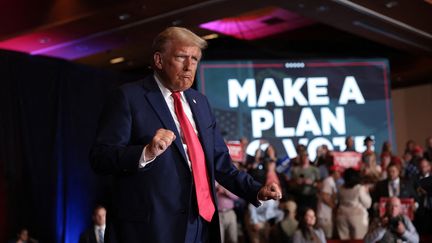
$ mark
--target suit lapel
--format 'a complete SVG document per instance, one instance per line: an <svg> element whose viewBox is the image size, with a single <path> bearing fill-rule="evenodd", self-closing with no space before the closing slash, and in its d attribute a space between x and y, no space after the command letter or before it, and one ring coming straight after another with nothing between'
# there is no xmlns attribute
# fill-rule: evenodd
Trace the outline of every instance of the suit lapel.
<svg viewBox="0 0 432 243"><path fill-rule="evenodd" d="M211 171L210 165L210 161L208 157L210 153L208 146L206 146L206 137L204 136L207 123L206 125L204 122L205 119L199 119L203 117L203 116L202 112L200 108L202 104L198 103L199 99L194 94L194 93L187 90L186 92L185 90L185 95L191 109L196 126L201 144L206 158L206 165L208 170Z"/></svg>
<svg viewBox="0 0 432 243"><path fill-rule="evenodd" d="M144 80L143 84L146 90L147 90L146 97L148 101L153 108L153 109L158 116L162 123L165 129L171 130L175 133L176 137L174 144L177 148L181 154L185 163L188 167L184 149L182 144L180 135L175 124L170 111L162 94L156 82L153 77Z"/></svg>

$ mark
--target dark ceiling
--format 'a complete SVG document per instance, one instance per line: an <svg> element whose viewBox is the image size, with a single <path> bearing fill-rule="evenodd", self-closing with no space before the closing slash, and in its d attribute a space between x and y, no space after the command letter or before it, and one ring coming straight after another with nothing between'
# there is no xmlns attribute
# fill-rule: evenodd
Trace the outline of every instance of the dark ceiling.
<svg viewBox="0 0 432 243"><path fill-rule="evenodd" d="M189 0L178 1L156 0L141 1L125 0L42 0L36 1L22 0L0 2L0 19L3 24L0 30L0 48L25 52L35 55L44 55L58 57L87 65L129 72L138 72L148 67L149 53L152 38L165 27L173 25L185 26L202 36L208 35L214 32L200 28L199 25L214 20L242 15L249 12L271 7L288 11L302 16L309 24L254 40L241 40L219 34L218 38L210 40L209 48L204 55L209 59L282 58L286 59L295 58L383 57L390 59L392 80L394 88L432 82L432 0L326 0L288 0L282 1L238 0L234 1L214 0L205 1ZM110 60L119 57L125 58L118 63L111 65ZM256 31L253 27L247 31Z"/></svg>

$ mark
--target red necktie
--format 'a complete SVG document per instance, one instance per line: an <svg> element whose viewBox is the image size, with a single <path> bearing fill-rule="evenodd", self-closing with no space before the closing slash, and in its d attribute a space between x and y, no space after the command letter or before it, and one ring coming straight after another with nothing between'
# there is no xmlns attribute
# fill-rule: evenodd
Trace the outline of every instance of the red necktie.
<svg viewBox="0 0 432 243"><path fill-rule="evenodd" d="M180 98L180 92L173 92L172 96L174 100L174 104L175 112L181 128L184 141L187 146L187 151L191 164L195 187L198 205L199 213L206 221L210 222L215 211L215 208L211 196L209 185L209 181L207 171L205 165L205 158L203 150L200 141L184 111Z"/></svg>

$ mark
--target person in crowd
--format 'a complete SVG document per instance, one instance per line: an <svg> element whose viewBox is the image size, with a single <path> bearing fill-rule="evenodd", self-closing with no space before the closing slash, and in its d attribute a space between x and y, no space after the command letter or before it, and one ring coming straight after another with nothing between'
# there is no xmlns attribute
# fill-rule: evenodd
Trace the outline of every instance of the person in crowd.
<svg viewBox="0 0 432 243"><path fill-rule="evenodd" d="M296 149L296 154L298 155L291 160L292 162L292 166L299 166L301 163L301 157L300 155L306 151L307 151L307 149L305 145L301 144L297 144Z"/></svg>
<svg viewBox="0 0 432 243"><path fill-rule="evenodd" d="M425 149L423 157L427 159L428 161L432 161L432 136L429 136L426 140Z"/></svg>
<svg viewBox="0 0 432 243"><path fill-rule="evenodd" d="M270 233L269 242L276 243L291 243L293 239L292 238L294 234L298 227L298 222L296 218L297 205L293 199L283 198L280 202L279 206L284 213L284 219L276 224L271 230Z"/></svg>
<svg viewBox="0 0 432 243"><path fill-rule="evenodd" d="M407 141L405 145L404 154L411 154L415 146L417 145L415 141L411 139Z"/></svg>
<svg viewBox="0 0 432 243"><path fill-rule="evenodd" d="M419 174L415 182L415 186L417 189L418 197L419 201L419 205L415 213L414 223L420 234L432 234L432 195L429 195L426 190L422 189L420 185L420 180L430 177L432 172L431 162L424 158L419 162Z"/></svg>
<svg viewBox="0 0 432 243"><path fill-rule="evenodd" d="M386 210L385 214L381 217L375 218L372 222L369 230L364 239L364 243L386 242L396 242L419 243L419 236L414 226L409 218L401 213L401 204L400 199L396 197L392 197L387 201L386 206Z"/></svg>
<svg viewBox="0 0 432 243"><path fill-rule="evenodd" d="M106 214L107 212L105 207L101 205L97 205L93 211L92 219L93 223L92 227L91 227L81 234L80 238L79 243L104 243L105 234L106 228Z"/></svg>
<svg viewBox="0 0 432 243"><path fill-rule="evenodd" d="M238 197L221 186L222 185L217 184L216 186L218 203L218 210L221 235L221 243L227 242L236 243L238 242L237 222L237 218L236 214L234 210L235 205L235 201Z"/></svg>
<svg viewBox="0 0 432 243"><path fill-rule="evenodd" d="M368 161L367 163L363 163L361 169L362 181L366 184L373 186L380 180L381 176L381 172L382 167L378 165L377 164L376 154L372 154L368 157Z"/></svg>
<svg viewBox="0 0 432 243"><path fill-rule="evenodd" d="M314 164L315 165L319 168L320 174L320 178L327 178L329 174L329 170L330 168L333 164L333 158L332 151L329 150L328 146L324 144L324 145L319 146L317 149L317 155Z"/></svg>
<svg viewBox="0 0 432 243"><path fill-rule="evenodd" d="M38 243L38 240L35 239L30 237L29 230L26 228L21 228L18 232L16 238L13 239L8 242L9 243Z"/></svg>
<svg viewBox="0 0 432 243"><path fill-rule="evenodd" d="M345 141L346 148L345 148L344 152L356 152L355 147L354 138L352 136L348 136Z"/></svg>
<svg viewBox="0 0 432 243"><path fill-rule="evenodd" d="M180 242L220 242L219 218L217 213L215 181L255 206L260 206L260 200L281 199L281 193L277 184L262 185L254 180L250 175L235 168L206 97L191 87L194 81L197 68L202 55L202 51L207 45L206 41L189 30L181 27L169 27L156 36L152 46L153 55L152 65L153 73L141 80L123 85L117 89L108 100L102 112L95 142L91 150L90 159L93 170L99 174L112 174L114 181L112 224L118 242L136 243L143 242L165 243ZM110 239L108 234L105 239Z"/></svg>
<svg viewBox="0 0 432 243"><path fill-rule="evenodd" d="M298 219L299 223L298 228L295 232L293 236L293 243L323 243L327 242L325 236L324 231L317 226L317 222L315 212L312 208L303 208L298 215Z"/></svg>
<svg viewBox="0 0 432 243"><path fill-rule="evenodd" d="M269 236L271 227L282 220L284 216L283 211L279 209L279 200L270 200L262 203L261 207L256 207L249 203L248 211L249 213L245 220L249 221L244 225L246 225L249 236L251 243L265 243L269 242Z"/></svg>
<svg viewBox="0 0 432 243"><path fill-rule="evenodd" d="M369 136L367 136L364 140L364 144L366 148L364 152L362 154L362 162L367 165L370 163L371 156L376 158L376 154L373 150L374 140Z"/></svg>
<svg viewBox="0 0 432 243"><path fill-rule="evenodd" d="M336 217L336 226L339 237L343 240L354 239L362 239L367 232L369 220L368 215L368 208L372 205L372 200L367 187L360 184L361 177L359 171L352 168L349 168L344 171L343 177L345 182L339 191L339 204Z"/></svg>
<svg viewBox="0 0 432 243"><path fill-rule="evenodd" d="M258 208L256 208L251 205L250 204L248 209L250 217L247 224L249 235L252 242L268 242L269 238L270 231L273 225L283 219L284 212L280 210L278 201L272 201L265 203ZM275 152L272 147L271 152L267 152L269 155L267 159L264 159L265 176L264 181L265 184L273 183L278 184L281 189L282 195L284 200L287 196L287 183L284 177L284 175L276 172Z"/></svg>
<svg viewBox="0 0 432 243"><path fill-rule="evenodd" d="M411 181L400 178L400 166L397 164L390 164L387 169L388 178L384 180L379 181L376 185L373 194L374 208L377 208L377 204L381 197L389 197L410 198L414 198L417 202L417 195L413 184Z"/></svg>
<svg viewBox="0 0 432 243"><path fill-rule="evenodd" d="M261 183L265 183L266 173L264 165L265 160L269 160L270 157L273 157L272 160L276 160L273 148L270 144L267 146L272 148L268 149L268 148L264 151L262 148L263 144L268 143L266 140L260 140L259 146L257 150L255 151L255 155L252 163L249 163L247 169L247 173L251 175L254 179Z"/></svg>
<svg viewBox="0 0 432 243"><path fill-rule="evenodd" d="M292 168L291 179L293 183L294 193L297 199L297 204L300 208L303 207L310 207L315 209L317 205L317 183L320 179L319 169L313 165L311 165L307 151L304 151L299 154L301 164Z"/></svg>
<svg viewBox="0 0 432 243"><path fill-rule="evenodd" d="M335 210L338 202L337 200L338 196L338 190L336 182L341 176L342 168L338 166L331 166L330 169L330 175L322 181L322 184L319 192L317 212L318 225L322 228L324 232L327 239L333 238L333 230L334 226L333 221L334 221L333 216Z"/></svg>
<svg viewBox="0 0 432 243"><path fill-rule="evenodd" d="M415 180L418 176L420 172L419 171L419 164L423 157L423 150L419 145L415 145L411 153L413 155L412 156L411 160L406 164L405 171L405 177L412 180Z"/></svg>
<svg viewBox="0 0 432 243"><path fill-rule="evenodd" d="M386 141L385 141L382 146L382 148L380 156L380 163L382 167L382 171L386 171L387 166L391 163L396 164L400 165L401 167L402 163L399 157L393 155L392 150L392 146L390 142Z"/></svg>
<svg viewBox="0 0 432 243"><path fill-rule="evenodd" d="M239 139L240 143L241 150L243 153L243 157L241 161L238 161L239 165L239 167L243 167L242 168L246 167L246 166L248 159L247 148L249 144L249 140L245 137L243 137Z"/></svg>

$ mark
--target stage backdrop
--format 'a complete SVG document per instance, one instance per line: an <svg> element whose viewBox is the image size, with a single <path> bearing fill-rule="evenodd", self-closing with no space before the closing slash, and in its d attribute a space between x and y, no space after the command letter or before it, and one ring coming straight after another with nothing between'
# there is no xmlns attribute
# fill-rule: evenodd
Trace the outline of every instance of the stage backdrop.
<svg viewBox="0 0 432 243"><path fill-rule="evenodd" d="M288 60L258 61L206 61L201 63L198 73L198 89L207 96L213 108L219 127L227 140L237 140L242 137L248 137L252 143L248 146L247 153L253 155L262 138L276 146L278 157L288 156L292 158L296 156L295 147L298 143L306 145L311 158L314 159L317 147L325 143L332 150L341 151L345 150L345 137L354 136L356 150L361 153L364 149L363 141L366 136L372 136L376 141L376 147L380 150L383 142L388 140L394 145L393 119L390 95L390 86L388 61L384 59L369 59L365 60L319 60L297 61Z"/></svg>

